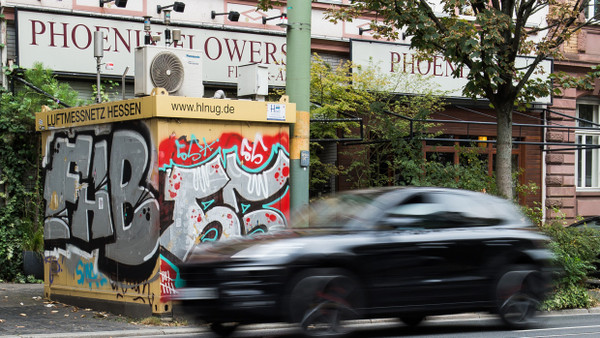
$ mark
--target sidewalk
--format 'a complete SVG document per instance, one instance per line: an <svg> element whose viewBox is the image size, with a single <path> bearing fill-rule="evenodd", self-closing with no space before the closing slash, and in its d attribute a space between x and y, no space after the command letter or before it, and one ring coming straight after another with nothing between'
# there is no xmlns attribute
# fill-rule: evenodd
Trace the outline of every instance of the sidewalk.
<svg viewBox="0 0 600 338"><path fill-rule="evenodd" d="M206 332L206 329L193 326L154 326L128 322L127 318L111 314L49 301L43 299L43 284L18 284L0 283L0 337L81 337L84 331L88 337L102 337L127 336Z"/></svg>

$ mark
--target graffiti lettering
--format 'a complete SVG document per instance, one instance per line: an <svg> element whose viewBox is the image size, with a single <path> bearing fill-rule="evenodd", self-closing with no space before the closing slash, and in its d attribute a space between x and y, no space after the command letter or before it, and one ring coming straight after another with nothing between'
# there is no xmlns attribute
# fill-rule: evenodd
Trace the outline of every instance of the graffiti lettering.
<svg viewBox="0 0 600 338"><path fill-rule="evenodd" d="M257 133L252 141L238 134L223 134L212 143L204 140L201 145L193 134L188 142L184 136L177 139L172 137L162 142L160 146L159 164L162 169L160 173L163 186L162 206L172 202L172 208L167 218L175 225L165 229L161 237L161 245L176 257L183 260L195 244L267 231L272 225L286 225L286 216L289 211L288 191L289 187L289 157L287 151L287 135L265 136ZM183 148L186 154L196 154L193 156L181 156Z"/></svg>
<svg viewBox="0 0 600 338"><path fill-rule="evenodd" d="M80 260L77 265L75 272L78 277L77 282L80 286L85 283L88 283L89 288L92 288L92 285L95 284L97 288L107 283L106 278L100 275L100 274L95 267L93 263L85 263Z"/></svg>
<svg viewBox="0 0 600 338"><path fill-rule="evenodd" d="M156 193L148 181L151 159L151 144L146 126L136 123L125 129L98 128L77 132L73 136L64 132L52 134L47 142L48 147L44 161L46 176L44 194L46 202L45 229L45 249L65 248L68 243L88 253L99 248L98 270L116 280L138 282L146 280L154 268L158 256L159 234L159 206L155 197ZM92 275L86 274L85 266L80 275L88 279Z"/></svg>
<svg viewBox="0 0 600 338"><path fill-rule="evenodd" d="M110 283L112 289L115 293L117 299L122 299L126 296L131 297L132 301L140 302L144 304L153 305L155 301L155 295L151 290L151 286L150 282L148 282L136 285L130 285L122 284L115 282Z"/></svg>
<svg viewBox="0 0 600 338"><path fill-rule="evenodd" d="M265 146L260 134L255 135L255 140L252 147L250 145L248 139L244 138L241 145L240 155L244 158L245 161L250 161L259 164L263 162L263 156L260 154L256 154L257 147L260 146L263 152L267 151L269 149Z"/></svg>
<svg viewBox="0 0 600 338"><path fill-rule="evenodd" d="M50 285L52 285L54 281L55 276L62 272L62 268L56 257L52 256L45 256L45 264L49 264L50 268L48 270L48 281Z"/></svg>

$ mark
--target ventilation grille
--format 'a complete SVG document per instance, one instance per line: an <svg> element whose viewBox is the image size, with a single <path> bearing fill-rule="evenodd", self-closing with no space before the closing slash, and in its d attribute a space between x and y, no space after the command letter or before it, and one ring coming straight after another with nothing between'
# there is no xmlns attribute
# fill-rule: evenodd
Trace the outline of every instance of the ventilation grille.
<svg viewBox="0 0 600 338"><path fill-rule="evenodd" d="M182 85L184 77L184 71L183 64L176 55L170 52L159 52L153 59L150 68L151 79L155 87L162 87L170 93L174 93L180 89Z"/></svg>

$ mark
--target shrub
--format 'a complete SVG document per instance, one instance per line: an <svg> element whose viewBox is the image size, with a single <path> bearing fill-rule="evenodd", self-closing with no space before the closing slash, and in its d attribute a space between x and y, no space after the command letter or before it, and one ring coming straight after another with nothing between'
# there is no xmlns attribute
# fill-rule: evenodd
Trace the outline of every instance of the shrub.
<svg viewBox="0 0 600 338"><path fill-rule="evenodd" d="M600 252L600 232L594 229L585 227L575 228L564 227L562 221L555 221L541 227L543 232L552 238L551 247L556 256L556 263L558 267L562 269L562 273L558 276L555 286L555 291L542 307L549 310L556 309L579 308L592 306L593 302L587 292L586 287L587 275L596 269L593 264L597 259Z"/></svg>
<svg viewBox="0 0 600 338"><path fill-rule="evenodd" d="M40 91L21 86L15 80L15 92L0 89L0 187L0 275L0 279L11 281L28 281L22 273L22 249L41 251L43 242L43 201L41 177L41 160L40 156L41 136L35 132L35 113L41 110L42 105L52 109L61 108L58 101L73 105L79 104L78 93L64 83L60 83L49 70L38 63L32 68L24 71L6 68L4 70L9 77L18 76L23 78L34 86ZM40 94L41 90L49 95Z"/></svg>

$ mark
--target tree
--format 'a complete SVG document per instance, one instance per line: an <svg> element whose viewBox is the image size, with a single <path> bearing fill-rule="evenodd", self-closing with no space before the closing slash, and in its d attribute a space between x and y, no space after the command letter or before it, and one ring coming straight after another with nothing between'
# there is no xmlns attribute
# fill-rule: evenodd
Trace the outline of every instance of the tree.
<svg viewBox="0 0 600 338"><path fill-rule="evenodd" d="M424 76L419 79L404 73L381 75L377 65L373 64L366 67L356 67L350 62L342 62L336 67L331 66L315 54L311 66L311 139L330 140L357 138L357 123L342 120L349 117L359 117L363 124L363 139L352 146L348 145L342 155L352 159L347 167L322 162L321 158L322 142L311 142L310 192L312 197L317 197L332 175L346 174L354 188L394 185L411 185L415 186L432 185L495 192L494 179L487 174L487 162L479 159L476 146L460 151L463 165L447 164L436 160L428 161L423 155L422 136L433 136L426 132L433 124L418 121L426 120L432 113L444 110L443 92ZM396 96L396 92L411 92L419 95L405 96ZM412 125L412 137L409 122L406 118L418 119Z"/></svg>
<svg viewBox="0 0 600 338"><path fill-rule="evenodd" d="M511 154L512 142L512 114L514 109L523 109L536 98L549 95L552 89L550 81L542 80L533 76L538 70L538 66L545 58L559 56L559 47L583 26L597 21L596 17L584 20L584 12L589 0L560 1L556 0L493 1L469 0L440 0L436 3L425 0L365 0L335 7L327 15L334 22L342 20L348 21L371 13L376 19L372 20L371 27L376 36L395 40L401 31L411 37L410 46L424 55L442 55L450 62L456 64L455 77L468 68L468 82L463 91L464 96L475 98L487 98L497 114L497 183L500 194L512 200ZM534 58L525 66L521 67L515 63L519 55L528 55ZM261 0L258 7L267 8L272 5L272 0ZM531 26L534 18L543 21L537 26ZM469 16L459 15L462 11Z"/></svg>

